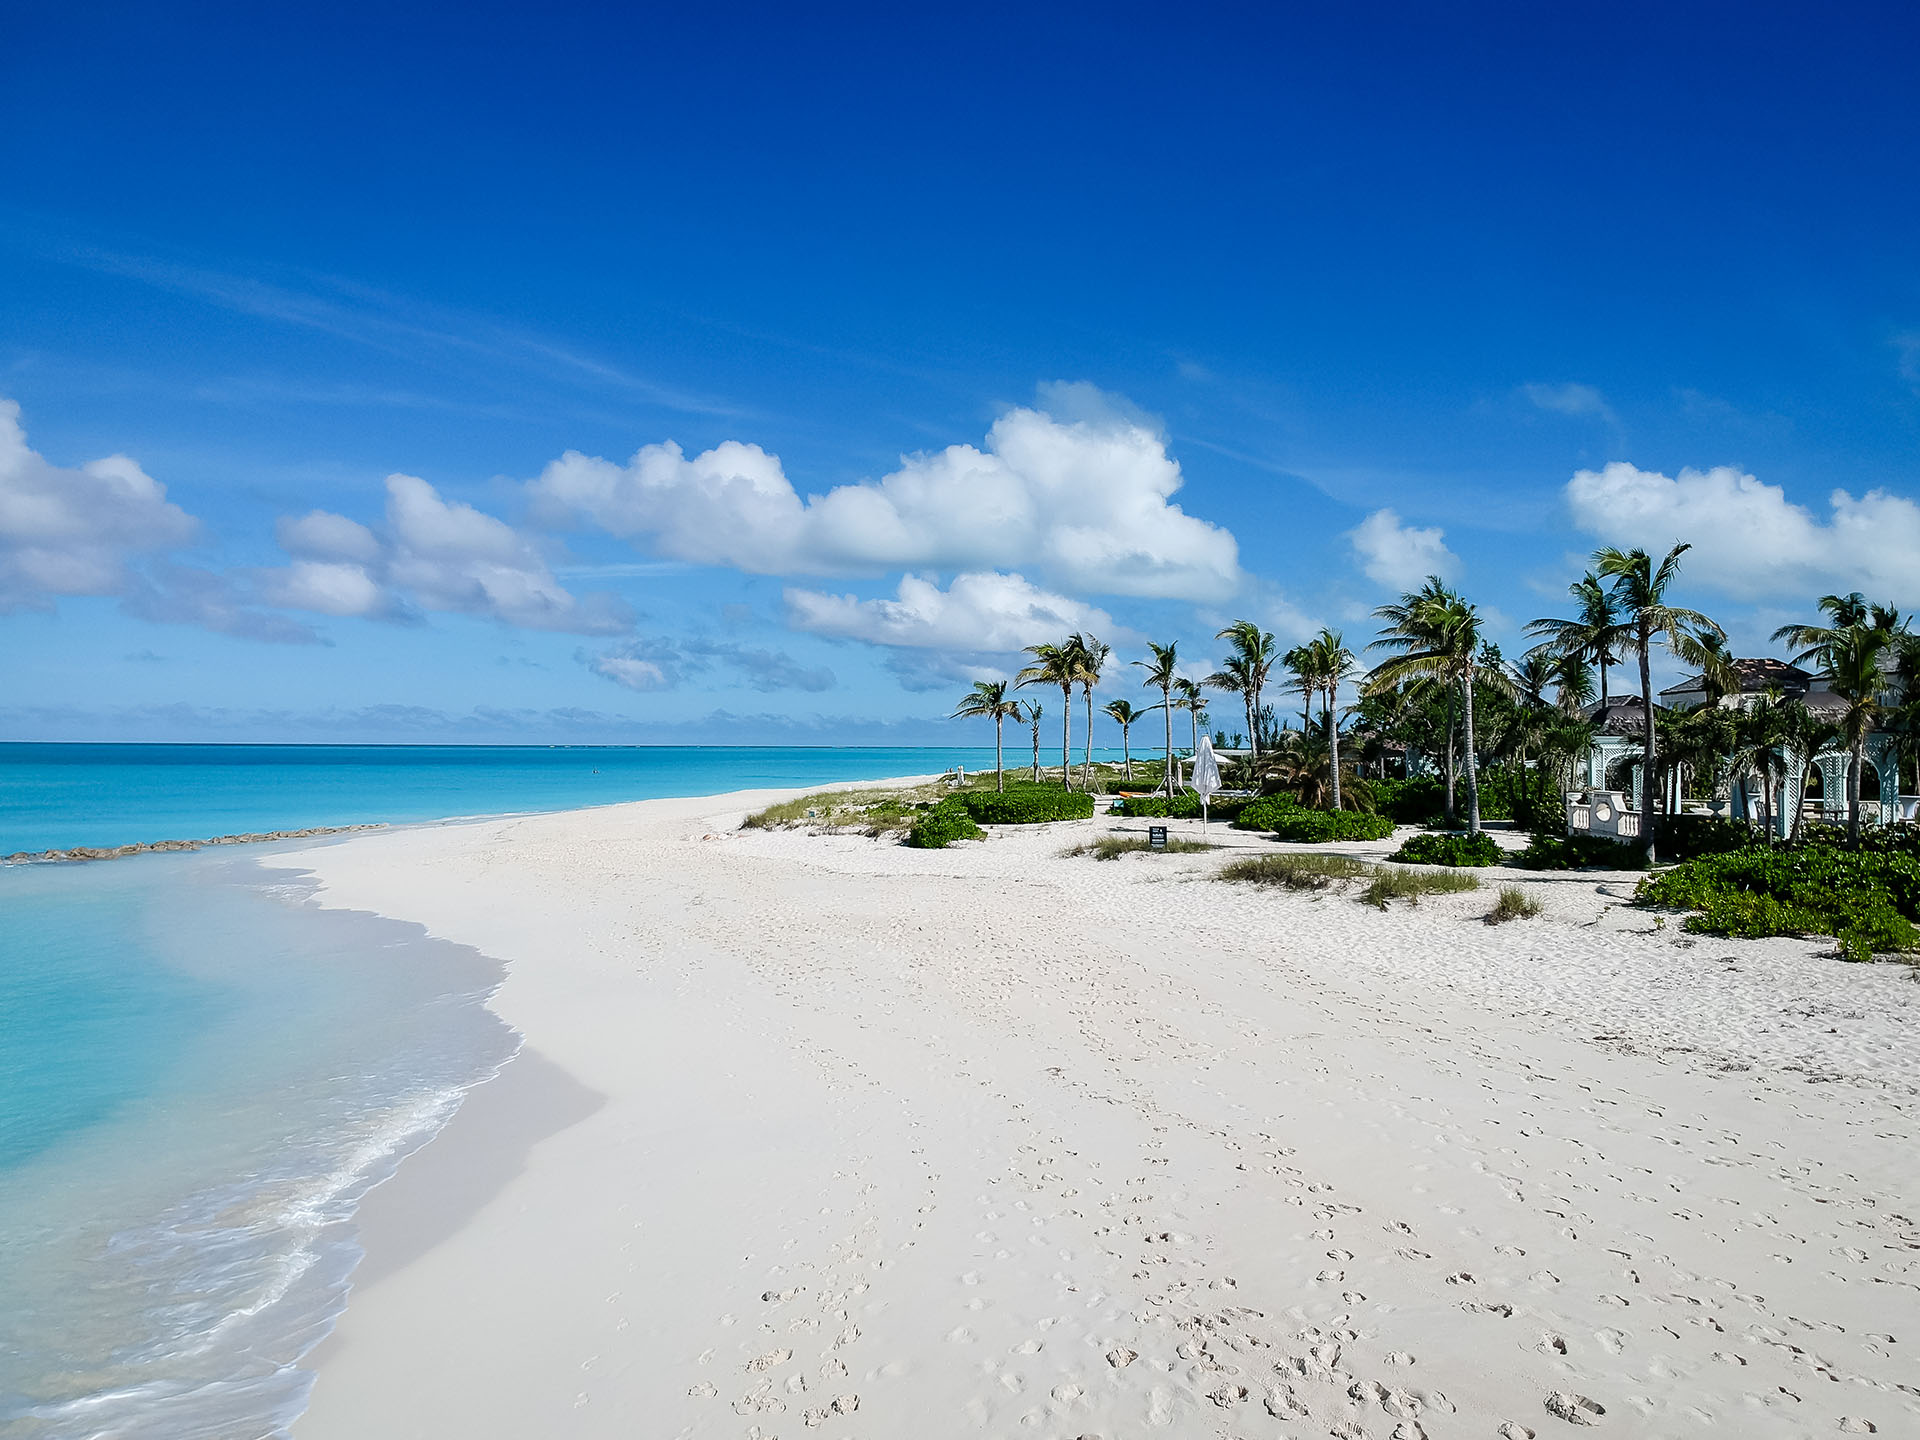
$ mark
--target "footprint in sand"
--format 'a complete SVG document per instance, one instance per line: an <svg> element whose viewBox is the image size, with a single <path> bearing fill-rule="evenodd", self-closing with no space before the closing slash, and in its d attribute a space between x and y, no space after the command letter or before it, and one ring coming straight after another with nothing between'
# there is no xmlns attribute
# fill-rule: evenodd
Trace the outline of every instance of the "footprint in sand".
<svg viewBox="0 0 1920 1440"><path fill-rule="evenodd" d="M1513 1422L1505 1422L1495 1431L1500 1440L1534 1440L1535 1432L1531 1429Z"/></svg>
<svg viewBox="0 0 1920 1440"><path fill-rule="evenodd" d="M1593 1425L1605 1412L1604 1407L1589 1398L1568 1392L1553 1392L1546 1399L1545 1408L1556 1417L1577 1425Z"/></svg>

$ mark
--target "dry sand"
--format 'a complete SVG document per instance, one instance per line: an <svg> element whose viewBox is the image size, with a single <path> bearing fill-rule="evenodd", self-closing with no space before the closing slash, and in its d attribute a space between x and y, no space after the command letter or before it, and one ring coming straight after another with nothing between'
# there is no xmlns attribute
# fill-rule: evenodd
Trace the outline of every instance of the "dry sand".
<svg viewBox="0 0 1920 1440"><path fill-rule="evenodd" d="M1631 885L1570 876L1532 881L1544 918L1488 927L1491 891L1395 909L1214 883L1220 855L1063 859L1064 847L1117 821L994 831L989 841L928 854L869 839L737 830L753 795L380 833L296 855L324 882L323 902L409 919L510 962L495 1008L526 1035L524 1051L362 1209L366 1259L341 1324L323 1348L301 1440L407 1437L1312 1437L1729 1436L1920 1435L1919 990L1908 967L1844 965L1804 942L1695 940L1612 902Z"/></svg>

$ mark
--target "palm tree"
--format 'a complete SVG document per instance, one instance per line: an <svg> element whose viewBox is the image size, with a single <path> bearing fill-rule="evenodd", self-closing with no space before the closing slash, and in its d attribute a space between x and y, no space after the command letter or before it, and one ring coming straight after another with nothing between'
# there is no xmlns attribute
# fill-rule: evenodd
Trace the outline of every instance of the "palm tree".
<svg viewBox="0 0 1920 1440"><path fill-rule="evenodd" d="M1092 789L1092 768L1091 747L1093 724L1092 689L1100 682L1102 669L1111 656L1111 648L1092 636L1076 633L1069 637L1068 645L1074 651L1074 677L1081 686L1085 703L1087 723L1084 740L1083 790Z"/></svg>
<svg viewBox="0 0 1920 1440"><path fill-rule="evenodd" d="M1319 680L1314 667L1315 657L1309 645L1302 644L1291 648L1281 658L1281 665L1293 675L1292 687L1300 693L1302 706L1301 715L1303 733L1311 728L1311 705L1319 690Z"/></svg>
<svg viewBox="0 0 1920 1440"><path fill-rule="evenodd" d="M1412 680L1432 678L1453 687L1458 685L1463 701L1463 722L1470 833L1480 832L1479 800L1473 701L1475 682L1482 672L1480 618L1477 609L1445 586L1437 576L1430 576L1421 591L1404 593L1399 604L1380 607L1373 613L1390 624L1370 647L1400 652L1376 666L1363 687L1377 693ZM1505 685L1504 673L1497 667L1485 673L1491 682Z"/></svg>
<svg viewBox="0 0 1920 1440"><path fill-rule="evenodd" d="M1172 690L1176 682L1177 642L1163 646L1149 641L1148 646L1153 658L1131 662L1133 666L1147 670L1142 687L1159 689L1163 696L1161 707L1165 722L1165 771L1163 778L1165 791L1170 799L1175 795L1175 767L1171 751L1172 717L1173 709Z"/></svg>
<svg viewBox="0 0 1920 1440"><path fill-rule="evenodd" d="M1260 712L1263 688L1278 657L1277 645L1272 634L1262 631L1255 621L1238 620L1217 632L1215 639L1228 639L1233 649L1233 659L1239 662L1238 670L1245 684L1244 694L1248 720L1248 738L1252 757L1258 758L1259 742L1255 716ZM1234 670L1233 661L1222 667L1224 673Z"/></svg>
<svg viewBox="0 0 1920 1440"><path fill-rule="evenodd" d="M1762 825L1769 844L1775 840L1775 797L1788 774L1788 759L1782 747L1787 734L1783 722L1783 699L1780 689L1770 688L1759 696L1754 704L1738 713L1735 723L1735 748L1730 759L1729 774L1737 777L1751 774L1759 779L1763 793Z"/></svg>
<svg viewBox="0 0 1920 1440"><path fill-rule="evenodd" d="M1683 662L1699 670L1699 680L1708 706L1716 706L1727 695L1740 693L1743 683L1724 635L1713 631L1698 635L1683 635L1676 646L1676 653Z"/></svg>
<svg viewBox="0 0 1920 1440"><path fill-rule="evenodd" d="M1199 683L1187 678L1181 678L1175 682L1174 688L1178 697L1172 702L1174 707L1188 712L1190 717L1190 752L1196 756L1200 729L1207 721L1205 698Z"/></svg>
<svg viewBox="0 0 1920 1440"><path fill-rule="evenodd" d="M1548 700L1546 691L1560 682L1562 658L1537 649L1524 655L1521 660L1508 666L1506 672L1509 685L1518 700L1519 710L1514 728L1519 761L1524 765L1534 740L1543 734L1548 716L1555 708L1554 702Z"/></svg>
<svg viewBox="0 0 1920 1440"><path fill-rule="evenodd" d="M1608 673L1629 633L1621 618L1617 598L1598 575L1590 571L1568 588L1577 605L1577 616L1571 619L1540 618L1527 625L1527 632L1544 640L1540 648L1562 656L1578 656L1599 669L1600 718L1604 724L1608 695Z"/></svg>
<svg viewBox="0 0 1920 1440"><path fill-rule="evenodd" d="M1035 700L1026 703L1025 720L1031 726L1032 738L1032 781L1037 784L1041 781L1040 751L1040 723L1044 713L1044 706Z"/></svg>
<svg viewBox="0 0 1920 1440"><path fill-rule="evenodd" d="M1357 670L1356 656L1344 646L1343 635L1324 626L1320 633L1304 647L1308 653L1306 672L1324 694L1323 713L1330 755L1332 809L1342 809L1341 763L1339 747L1338 690L1341 684L1353 678Z"/></svg>
<svg viewBox="0 0 1920 1440"><path fill-rule="evenodd" d="M1115 699L1103 707L1103 712L1121 726L1123 741L1123 761L1125 777L1128 781L1132 780L1130 752L1130 725L1144 717L1145 712L1139 711L1126 699Z"/></svg>
<svg viewBox="0 0 1920 1440"><path fill-rule="evenodd" d="M1077 658L1069 643L1043 643L1024 647L1024 652L1034 657L1033 663L1023 668L1015 677L1016 688L1031 685L1057 685L1063 693L1062 743L1063 787L1071 790L1070 747L1071 692L1077 676Z"/></svg>
<svg viewBox="0 0 1920 1440"><path fill-rule="evenodd" d="M1791 758L1792 774L1800 780L1803 794L1805 777L1814 757L1839 739L1839 729L1799 700L1787 700L1778 707L1777 718L1779 740L1783 752ZM1803 800L1795 808L1789 831L1789 840L1797 841L1800 837L1805 809Z"/></svg>
<svg viewBox="0 0 1920 1440"><path fill-rule="evenodd" d="M1642 843L1649 865L1655 858L1658 786L1655 713L1651 677L1651 657L1655 642L1661 640L1677 655L1683 646L1708 634L1724 636L1721 627L1700 612L1667 604L1666 594L1679 569L1680 558L1691 546L1685 543L1675 545L1657 566L1644 548L1624 552L1614 546L1596 550L1594 558L1598 574L1613 581L1612 597L1628 633L1620 642L1624 652L1638 657L1643 707L1641 813Z"/></svg>
<svg viewBox="0 0 1920 1440"><path fill-rule="evenodd" d="M1557 706L1564 712L1573 713L1581 709L1594 698L1594 668L1586 656L1577 653L1552 655Z"/></svg>
<svg viewBox="0 0 1920 1440"><path fill-rule="evenodd" d="M1005 791L1002 734L1004 721L1009 718L1020 720L1021 711L1019 701L1007 699L1009 686L1006 681L975 681L972 689L961 701L952 718L992 718L996 726L996 765L997 789Z"/></svg>
<svg viewBox="0 0 1920 1440"><path fill-rule="evenodd" d="M1206 677L1202 683L1211 688L1238 695L1242 698L1250 733L1253 726L1253 696L1254 683L1245 661L1236 655L1222 662L1222 668Z"/></svg>
<svg viewBox="0 0 1920 1440"><path fill-rule="evenodd" d="M1785 625L1774 632L1773 640L1801 647L1794 663L1813 662L1819 664L1834 693L1848 703L1837 720L1839 735L1848 745L1849 761L1846 786L1849 838L1857 841L1860 828L1860 788L1866 737L1875 727L1884 709L1879 697L1891 678L1881 659L1890 652L1899 658L1902 673L1910 673L1917 651L1908 623L1895 608L1867 601L1858 591L1845 596L1829 594L1818 601L1828 625Z"/></svg>

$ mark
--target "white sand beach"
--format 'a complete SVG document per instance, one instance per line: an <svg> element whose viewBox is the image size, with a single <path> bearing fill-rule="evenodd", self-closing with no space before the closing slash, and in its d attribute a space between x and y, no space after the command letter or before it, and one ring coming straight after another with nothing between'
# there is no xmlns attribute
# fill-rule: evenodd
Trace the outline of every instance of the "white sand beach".
<svg viewBox="0 0 1920 1440"><path fill-rule="evenodd" d="M1920 989L1909 966L1840 964L1811 942L1696 939L1619 904L1632 882L1512 876L1546 903L1542 918L1489 927L1491 890L1392 908L1211 882L1220 854L1063 858L1072 839L1138 820L995 829L987 841L929 853L864 838L738 829L770 795L738 795L368 834L282 858L317 872L324 903L406 919L507 962L495 1008L526 1037L522 1053L362 1207L366 1257L319 1371L299 1440L465 1437L1321 1437L1727 1436L1920 1435ZM1271 842L1215 827L1214 838L1263 854Z"/></svg>

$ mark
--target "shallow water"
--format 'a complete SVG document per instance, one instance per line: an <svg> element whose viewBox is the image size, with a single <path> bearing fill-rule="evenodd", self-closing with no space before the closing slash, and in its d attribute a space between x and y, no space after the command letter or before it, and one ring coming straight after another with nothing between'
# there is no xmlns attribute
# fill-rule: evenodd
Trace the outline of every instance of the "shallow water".
<svg viewBox="0 0 1920 1440"><path fill-rule="evenodd" d="M419 927L313 907L300 877L221 854L147 857L93 867L11 867L0 873L0 1341L0 1433L29 1437L151 1435L229 1437L276 1434L303 1407L310 1379L297 1363L339 1311L358 1251L350 1218L360 1197L446 1121L465 1089L497 1070L517 1040L484 1006L499 969L468 949L425 938Z"/></svg>

